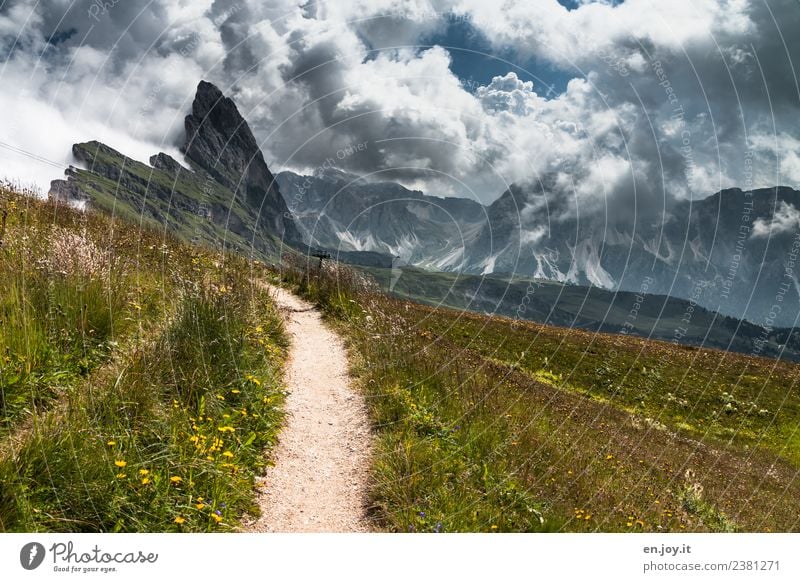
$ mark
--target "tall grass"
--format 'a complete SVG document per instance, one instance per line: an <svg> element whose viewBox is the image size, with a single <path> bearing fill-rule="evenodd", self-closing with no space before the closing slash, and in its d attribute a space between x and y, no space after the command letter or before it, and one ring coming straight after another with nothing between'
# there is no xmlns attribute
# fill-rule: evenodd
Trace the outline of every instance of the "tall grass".
<svg viewBox="0 0 800 582"><path fill-rule="evenodd" d="M389 531L794 531L800 504L800 486L796 478L798 452L787 435L796 424L798 367L794 365L707 350L688 350L666 343L565 329L422 306L380 295L361 275L334 264L319 273L300 264L281 273L285 282L319 303L348 341L352 358L352 370L368 400L377 434L371 489L375 516Z"/></svg>
<svg viewBox="0 0 800 582"><path fill-rule="evenodd" d="M451 396L450 370L439 365L447 361L446 355L429 352L421 355L404 328L401 311L381 309L387 299L368 277L341 265L331 264L320 270L297 261L282 271L283 281L308 298L317 302L350 340L353 372L360 377L378 435L373 471L372 500L375 517L387 530L412 532L551 531L558 529L560 522L547 513L547 504L526 490L517 474L497 451L511 436L497 422L497 410L486 406L472 406L476 402L485 401L487 377L472 377L468 383L459 384L458 399Z"/></svg>
<svg viewBox="0 0 800 582"><path fill-rule="evenodd" d="M245 514L256 514L254 477L263 469L282 420L280 374L286 343L280 318L270 298L257 283L261 267L239 257L226 257L93 214L87 215L5 191L3 202L11 211L2 251L0 297L4 324L0 336L7 357L0 376L4 397L3 420L7 435L0 442L0 531L217 531L236 528Z"/></svg>

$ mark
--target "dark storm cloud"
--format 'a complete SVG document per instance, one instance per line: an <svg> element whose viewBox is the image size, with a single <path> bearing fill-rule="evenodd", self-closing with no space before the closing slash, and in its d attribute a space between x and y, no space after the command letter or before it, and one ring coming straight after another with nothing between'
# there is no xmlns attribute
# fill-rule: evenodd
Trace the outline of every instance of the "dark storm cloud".
<svg viewBox="0 0 800 582"><path fill-rule="evenodd" d="M800 182L797 69L800 64L800 9L793 1L677 0L668 6L643 1L614 7L588 2L568 13L554 0L531 3L513 0L499 13L478 0L440 1L341 0L334 2L215 0L202 3L134 0L107 3L107 11L88 0L73 2L65 14L62 1L5 3L0 10L0 45L7 46L19 36L19 44L3 69L5 98L11 101L21 85L40 107L62 118L63 149L68 149L70 127L95 125L133 136L141 146L175 143L198 80L206 77L232 96L252 126L270 164L310 171L348 145L367 143L369 147L337 161L345 170L372 172L438 193L465 193L461 181L487 201L500 194L508 182L543 183L569 204L625 216L633 211L661 213L676 198L705 195L743 181L745 154L754 153L755 185ZM507 76L478 91L453 75L446 50L397 49L426 39L453 18L464 18L472 31L505 57L516 52L521 63L531 59L575 77L560 96Z"/></svg>

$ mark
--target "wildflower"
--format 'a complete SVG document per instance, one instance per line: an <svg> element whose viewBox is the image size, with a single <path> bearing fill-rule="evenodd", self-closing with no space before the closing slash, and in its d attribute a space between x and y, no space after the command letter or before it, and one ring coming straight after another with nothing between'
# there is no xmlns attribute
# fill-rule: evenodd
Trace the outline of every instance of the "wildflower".
<svg viewBox="0 0 800 582"><path fill-rule="evenodd" d="M608 454L606 457L606 460L610 460L614 458L612 454Z"/></svg>
<svg viewBox="0 0 800 582"><path fill-rule="evenodd" d="M235 389L231 391L233 395L234 394L239 394L242 392L239 390Z"/></svg>
<svg viewBox="0 0 800 582"><path fill-rule="evenodd" d="M222 453L224 457L230 458L234 457L234 454L230 451L224 451L226 452Z"/></svg>
<svg viewBox="0 0 800 582"><path fill-rule="evenodd" d="M183 524L186 520L182 517L180 516L176 516L173 522L179 525Z"/></svg>
<svg viewBox="0 0 800 582"><path fill-rule="evenodd" d="M128 476L124 473L118 473L116 476L117 479L124 479Z"/></svg>
<svg viewBox="0 0 800 582"><path fill-rule="evenodd" d="M631 521L627 522L627 527L632 527L634 525L633 522L629 522Z"/></svg>
<svg viewBox="0 0 800 582"><path fill-rule="evenodd" d="M170 479L171 482L175 484L178 484L182 482L182 477L178 476L171 476Z"/></svg>
<svg viewBox="0 0 800 582"><path fill-rule="evenodd" d="M494 530L498 529L498 526L496 525L491 525L491 528L490 529Z"/></svg>
<svg viewBox="0 0 800 582"><path fill-rule="evenodd" d="M140 475L145 476L149 474L149 470L145 469L140 469L139 472Z"/></svg>
<svg viewBox="0 0 800 582"><path fill-rule="evenodd" d="M223 432L234 432L235 430L235 428L231 426L220 426L222 427L218 427L218 431Z"/></svg>
<svg viewBox="0 0 800 582"><path fill-rule="evenodd" d="M109 440L107 443L108 446L111 447L115 446L116 445L116 441L112 440Z"/></svg>
<svg viewBox="0 0 800 582"><path fill-rule="evenodd" d="M115 460L115 465L120 468L124 468L127 464L127 462L123 460Z"/></svg>
<svg viewBox="0 0 800 582"><path fill-rule="evenodd" d="M199 510L201 510L206 506L204 503L200 502L198 503L197 503L195 507Z"/></svg>
<svg viewBox="0 0 800 582"><path fill-rule="evenodd" d="M223 518L215 513L216 514L211 514L211 516L215 521L217 524L221 523Z"/></svg>
<svg viewBox="0 0 800 582"><path fill-rule="evenodd" d="M141 478L141 483L142 485L146 485L150 483L150 478L146 477L145 476L142 480Z"/></svg>

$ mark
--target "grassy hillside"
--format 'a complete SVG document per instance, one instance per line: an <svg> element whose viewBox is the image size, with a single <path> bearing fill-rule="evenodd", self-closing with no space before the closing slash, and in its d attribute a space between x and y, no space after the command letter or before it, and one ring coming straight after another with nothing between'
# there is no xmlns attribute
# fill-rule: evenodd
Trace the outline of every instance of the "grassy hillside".
<svg viewBox="0 0 800 582"><path fill-rule="evenodd" d="M259 214L235 196L232 191L201 170L188 170L164 154L152 157L150 166L129 158L100 142L93 141L73 145L73 156L88 168L72 168L67 172L69 181L61 181L59 188L69 191L74 198L88 198L91 207L120 218L129 223L167 232L183 240L258 258L274 258L280 253L281 243L265 227Z"/></svg>
<svg viewBox="0 0 800 582"><path fill-rule="evenodd" d="M799 529L800 485L795 477L800 466L800 368L793 364L624 336L569 329L422 305L385 296L360 275L339 267L304 277L301 269L285 269L282 279L325 307L331 322L347 337L353 360L353 370L369 400L378 435L372 488L375 516L390 531L795 531Z"/></svg>
<svg viewBox="0 0 800 582"><path fill-rule="evenodd" d="M404 266L400 272L374 268L367 270L386 291L390 288L393 295L434 306L439 305L493 315L500 315L572 328L635 335L640 337L670 341L676 339L683 344L709 347L746 353L754 353L800 362L800 332L788 329L772 329L765 337L763 328L750 322L738 320L709 311L684 299L643 293L613 292L598 288L569 285L545 280L529 280L500 275L480 276L426 271Z"/></svg>
<svg viewBox="0 0 800 582"><path fill-rule="evenodd" d="M263 450L273 444L281 418L279 372L286 344L280 319L268 295L255 283L262 275L259 264L192 246L100 213L82 213L2 188L0 192L0 320L0 531L212 531L234 528L243 513L254 511L254 475L264 467Z"/></svg>

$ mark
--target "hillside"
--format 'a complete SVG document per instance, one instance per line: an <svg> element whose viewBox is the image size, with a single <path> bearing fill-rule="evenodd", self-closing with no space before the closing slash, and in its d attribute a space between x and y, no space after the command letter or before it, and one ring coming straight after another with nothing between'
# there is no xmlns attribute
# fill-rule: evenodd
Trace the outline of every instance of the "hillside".
<svg viewBox="0 0 800 582"><path fill-rule="evenodd" d="M256 512L254 480L263 468L282 421L280 372L287 342L281 320L268 294L253 281L265 275L260 265L234 255L224 255L179 241L173 236L98 212L79 212L55 201L45 202L4 188L0 188L0 215L4 217L0 241L0 515L0 531L88 531L223 531L237 528L244 514Z"/></svg>
<svg viewBox="0 0 800 582"><path fill-rule="evenodd" d="M330 268L307 279L299 271L285 271L284 280L325 307L331 322L348 338L354 372L368 400L378 433L372 495L377 520L390 531L602 531L606 532L679 531L797 531L800 487L795 476L800 465L800 442L797 431L800 370L795 364L632 337L557 327L426 306L385 296L363 278L343 268Z"/></svg>
<svg viewBox="0 0 800 582"><path fill-rule="evenodd" d="M161 229L185 240L264 258L278 256L285 245L300 246L302 242L253 135L231 100L227 98L212 84L201 82L198 86L191 113L185 120L186 132L182 149L186 157L183 165L167 154L160 153L151 157L148 165L134 160L97 141L75 144L72 149L72 156L78 165L67 168L65 180L56 180L51 185L50 196L57 200L81 206L87 205L144 226Z"/></svg>
<svg viewBox="0 0 800 582"><path fill-rule="evenodd" d="M709 311L688 300L649 293L647 285L637 293L620 291L612 292L601 288L572 285L546 280L527 280L523 278L492 275L481 276L427 271L410 267L393 270L373 268L367 270L380 284L383 289L393 295L421 303L572 328L658 339L684 345L710 348L795 361L800 361L800 332L792 328L769 328Z"/></svg>

